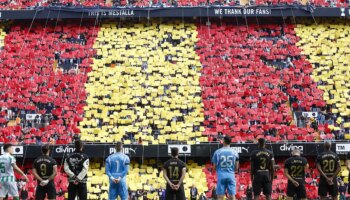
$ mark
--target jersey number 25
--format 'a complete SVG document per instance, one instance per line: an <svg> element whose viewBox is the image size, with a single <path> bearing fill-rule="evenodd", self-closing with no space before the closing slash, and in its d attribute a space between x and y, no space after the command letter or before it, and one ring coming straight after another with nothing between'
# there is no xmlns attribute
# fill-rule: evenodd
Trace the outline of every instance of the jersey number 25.
<svg viewBox="0 0 350 200"><path fill-rule="evenodd" d="M228 168L232 167L234 163L234 159L233 156L220 156L220 167L223 168Z"/></svg>

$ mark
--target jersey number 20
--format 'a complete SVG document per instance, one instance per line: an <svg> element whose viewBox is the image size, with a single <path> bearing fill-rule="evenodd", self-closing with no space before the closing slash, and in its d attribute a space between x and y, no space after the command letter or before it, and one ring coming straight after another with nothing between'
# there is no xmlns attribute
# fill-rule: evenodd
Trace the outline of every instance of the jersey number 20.
<svg viewBox="0 0 350 200"><path fill-rule="evenodd" d="M323 163L323 170L325 173L329 173L334 172L335 166L335 164L334 160L323 160L322 165Z"/></svg>

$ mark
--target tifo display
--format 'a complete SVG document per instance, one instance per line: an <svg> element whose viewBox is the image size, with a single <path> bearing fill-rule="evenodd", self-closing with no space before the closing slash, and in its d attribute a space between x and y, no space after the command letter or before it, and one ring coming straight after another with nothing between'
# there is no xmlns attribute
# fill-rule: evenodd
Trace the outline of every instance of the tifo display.
<svg viewBox="0 0 350 200"><path fill-rule="evenodd" d="M0 141L30 144L45 142L53 144L66 144L79 137L86 141L97 142L113 142L123 140L125 144L165 144L171 142L194 144L219 140L224 135L234 136L233 142L252 142L261 136L274 143L283 140L313 141L321 139L343 139L349 137L349 131L346 103L346 80L331 80L332 75L324 76L328 68L317 74L318 66L324 66L323 62L316 60L316 56L310 56L311 64L301 44L305 40L295 35L308 26L285 25L235 25L225 22L210 25L174 22L167 22L163 24L151 23L105 23L100 26L87 23L83 26L75 23L69 25L48 23L44 26L34 23L31 28L20 25L9 26L3 40L4 45L0 55L2 60L0 64L1 72L0 103L2 107ZM339 35L339 39L346 39L347 35Z"/></svg>
<svg viewBox="0 0 350 200"><path fill-rule="evenodd" d="M348 1L292 1L288 0L230 1L181 0L177 1L76 0L54 1L0 1L0 199L69 199L176 200L237 199L241 200L258 199L288 200L295 199L349 199L350 143L350 106L349 61L350 21L341 18L349 15ZM310 19L291 16L276 17L276 11L285 15L285 11L312 14ZM136 10L133 17L99 16L104 12L112 13ZM163 12L169 12L174 18L153 18L154 12L161 16ZM328 9L333 13L326 19L319 16ZM274 13L267 16L251 14L260 9L264 13ZM72 12L82 16L78 20L65 14ZM201 16L187 15L196 7ZM24 20L23 13L36 15L30 20ZM221 17L209 17L214 10ZM339 20L330 18L339 12ZM141 11L148 14L147 19L140 15ZM9 18L14 9L18 15ZM233 14L244 10L243 15ZM228 11L230 16L219 14Z"/></svg>

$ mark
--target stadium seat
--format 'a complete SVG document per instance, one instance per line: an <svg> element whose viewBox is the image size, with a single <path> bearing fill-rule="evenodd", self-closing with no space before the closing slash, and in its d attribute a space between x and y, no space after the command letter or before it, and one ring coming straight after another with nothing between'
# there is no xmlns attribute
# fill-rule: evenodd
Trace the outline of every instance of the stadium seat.
<svg viewBox="0 0 350 200"><path fill-rule="evenodd" d="M251 164L248 162L243 162L239 164L241 165L240 169L239 176L236 175L237 186L236 189L237 194L236 196L238 199L245 196L245 192L249 184L251 184L250 175L250 167L247 167ZM276 163L279 167L275 173L275 177L272 188L273 192L272 191L273 196L272 199L277 199L281 195L285 195L287 184L287 180L284 176L284 163L280 161ZM211 164L206 164L204 171L206 175L209 191L206 196L211 195L210 190L215 186L217 181L216 178L216 173L212 171L213 169ZM313 171L311 167L307 172L307 176L310 177L306 179L306 183L307 188L314 188L313 183L319 176L318 170L314 170ZM308 193L308 198L313 199L317 198L317 190L315 187L314 190L310 190Z"/></svg>
<svg viewBox="0 0 350 200"><path fill-rule="evenodd" d="M158 197L158 189L165 189L166 182L164 180L162 171L158 170L161 164L155 162L155 160L144 160L144 164L141 164L134 162L131 163L129 173L127 177L127 181L129 188L129 192L136 194L136 192L140 192L145 193L148 198L154 199L154 197ZM104 175L105 171L104 167L100 167L100 163L95 163L90 165L89 177L87 185L88 185L88 193L89 199L108 199L109 182L108 178L105 174ZM204 170L204 166L201 166L196 163L188 161L187 165L188 171L184 182L186 190L186 196L189 196L189 188L195 183L199 193L203 193L208 191Z"/></svg>
<svg viewBox="0 0 350 200"><path fill-rule="evenodd" d="M349 42L349 37L347 33L349 32L348 22L344 21L333 21L329 20L316 26L307 22L297 25L295 30L297 34L301 39L297 44L303 51L303 53L312 64L314 69L312 75L319 89L323 91L323 98L329 107L327 111L332 113L337 116L335 120L330 122L332 123L326 126L333 132L337 132L344 128L346 133L349 128L348 114L350 114L350 110L347 105L350 98L348 94L349 83L347 75L349 71L347 66L349 62L346 56L350 53L346 47ZM345 139L349 139L349 135L345 135Z"/></svg>
<svg viewBox="0 0 350 200"><path fill-rule="evenodd" d="M217 22L211 25L182 23L174 21L161 24L152 21L148 23L106 23L97 28L88 23L83 28L75 24L54 26L50 24L44 27L35 23L30 31L22 26L13 25L4 40L5 44L0 54L2 61L0 67L5 75L0 78L2 84L0 104L4 109L0 114L0 124L5 126L0 129L1 141L20 141L26 144L45 142L60 144L69 143L78 133L85 141L113 142L122 140L127 144L163 144L173 141L190 144L212 141L225 135L235 136L233 142L253 141L257 138L265 137L272 142L283 140L313 141L320 139L331 139L338 138L333 133L339 131L341 126L348 130L350 123L343 119L347 112L346 81L328 79L327 85L319 85L321 79L316 76L312 66L307 59L296 45L305 43L304 39L299 40L294 29L294 25L287 24L283 27L278 25L234 25L223 23L219 26ZM327 105L335 107L331 111L337 115L336 125L328 124L297 126L296 112L325 110ZM47 123L36 124L25 119L27 114L51 116ZM334 84L341 85L340 89L334 90L330 88ZM37 39L45 34L38 44ZM15 51L20 48L21 54ZM46 55L44 59L38 55Z"/></svg>
<svg viewBox="0 0 350 200"><path fill-rule="evenodd" d="M304 135L308 133L313 134L314 130L309 127L302 128L294 126L292 112L304 110L309 111L314 107L322 108L326 105L322 98L322 92L316 88L316 84L310 77L312 67L300 54L300 50L296 46L297 38L292 25L285 26L282 33L281 26L273 25L253 25L249 26L243 25L221 25L213 24L209 27L199 24L198 29L200 39L197 45L197 52L200 56L203 67L200 79L204 107L205 121L205 135L227 134L233 136L241 136L244 141L268 135L270 141L306 139ZM287 63L290 58L294 59L282 67L275 67L276 60ZM295 103L296 107L291 110L290 103ZM294 102L289 102L291 98Z"/></svg>
<svg viewBox="0 0 350 200"><path fill-rule="evenodd" d="M3 30L4 28L1 24L0 26L0 52L2 50L4 46L4 42L6 34L7 33Z"/></svg>
<svg viewBox="0 0 350 200"><path fill-rule="evenodd" d="M12 1L4 0L0 0L0 10L4 10L4 9L8 10L12 10L25 9L37 7L45 7L49 5L49 1L33 0L20 0Z"/></svg>
<svg viewBox="0 0 350 200"><path fill-rule="evenodd" d="M6 124L15 119L20 121L20 125L10 125L6 127L2 126L0 130L0 134L5 142L12 141L14 144L23 140L26 144L40 142L47 142L61 144L71 143L73 135L80 133L80 131L77 127L78 122L82 120L81 116L84 112L83 108L85 104L86 94L84 87L89 69L90 59L94 53L92 45L98 28L92 28L87 22L83 28L76 24L72 23L68 25L58 25L47 24L45 27L34 23L29 32L28 26L19 24L12 26L8 34L6 35L4 48L0 53L1 62L0 66L2 74L0 81L1 85L0 90L1 94L0 104L3 109L0 115L0 123ZM29 120L27 114L41 115L42 119L38 118L40 121ZM48 116L46 120L44 116Z"/></svg>
<svg viewBox="0 0 350 200"><path fill-rule="evenodd" d="M56 188L57 196L56 200L64 200L65 198L65 194L67 194L68 182L67 176L63 173L61 171L62 166L59 165L58 168L58 173L54 180ZM32 176L31 170L28 170L29 174L27 176L29 180L29 181L24 184L23 187L26 187L26 189L28 192L28 199L34 199L37 182L33 175ZM28 165L29 166L25 166L26 169L30 169L32 167Z"/></svg>
<svg viewBox="0 0 350 200"><path fill-rule="evenodd" d="M142 144L163 144L169 141L178 141L186 143L207 141L207 137L202 137L203 128L201 124L203 117L199 80L201 63L193 48L197 40L196 29L193 24L170 23L162 24L158 26L154 23L147 24L111 23L103 24L93 47L97 50L97 56L94 60L86 89L89 94L86 103L84 120L80 123L82 139L89 141L114 142L122 140L134 142L142 139Z"/></svg>

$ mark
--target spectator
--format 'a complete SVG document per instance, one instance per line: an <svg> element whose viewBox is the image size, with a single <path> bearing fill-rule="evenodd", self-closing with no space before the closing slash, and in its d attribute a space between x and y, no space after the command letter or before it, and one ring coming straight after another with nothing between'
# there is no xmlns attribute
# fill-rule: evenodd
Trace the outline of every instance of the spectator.
<svg viewBox="0 0 350 200"><path fill-rule="evenodd" d="M217 198L216 190L216 186L215 185L212 189L212 195L211 196L213 200L216 200Z"/></svg>
<svg viewBox="0 0 350 200"><path fill-rule="evenodd" d="M198 195L198 190L195 186L194 184L193 184L190 190L190 192L191 200L196 200Z"/></svg>
<svg viewBox="0 0 350 200"><path fill-rule="evenodd" d="M202 193L199 198L199 200L207 200L207 198L205 194L206 193Z"/></svg>
<svg viewBox="0 0 350 200"><path fill-rule="evenodd" d="M278 200L286 200L287 199L285 195L279 195Z"/></svg>
<svg viewBox="0 0 350 200"><path fill-rule="evenodd" d="M339 200L346 200L346 188L347 190L346 186L342 180L340 178L339 183L339 193L340 195Z"/></svg>
<svg viewBox="0 0 350 200"><path fill-rule="evenodd" d="M28 198L28 192L26 188L27 187L22 187L22 189L20 193L20 199L23 200L27 200Z"/></svg>
<svg viewBox="0 0 350 200"><path fill-rule="evenodd" d="M162 189L161 200L165 200L166 198L165 199L165 194L166 190Z"/></svg>
<svg viewBox="0 0 350 200"><path fill-rule="evenodd" d="M253 198L253 191L252 186L250 183L246 190L246 194L247 200L252 200Z"/></svg>
<svg viewBox="0 0 350 200"><path fill-rule="evenodd" d="M163 200L164 199L165 200L165 191L161 186L158 190L158 194L159 200ZM164 192L164 197L163 195Z"/></svg>
<svg viewBox="0 0 350 200"><path fill-rule="evenodd" d="M16 124L16 125L20 125L21 123L21 119L17 114L16 120L15 118Z"/></svg>
<svg viewBox="0 0 350 200"><path fill-rule="evenodd" d="M138 142L139 145L142 145L143 141L141 137L139 137Z"/></svg>
<svg viewBox="0 0 350 200"><path fill-rule="evenodd" d="M130 197L131 200L137 200L136 192L133 191L129 193Z"/></svg>

